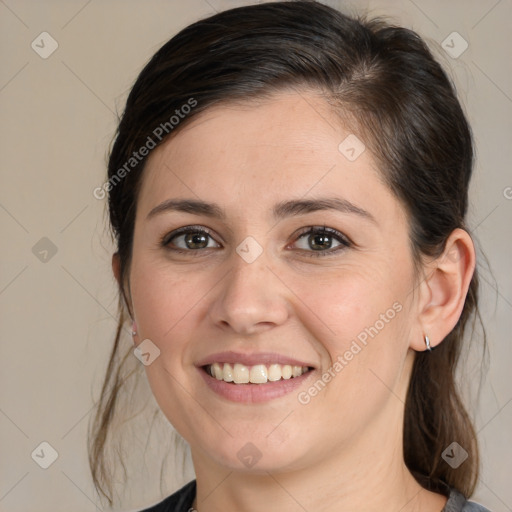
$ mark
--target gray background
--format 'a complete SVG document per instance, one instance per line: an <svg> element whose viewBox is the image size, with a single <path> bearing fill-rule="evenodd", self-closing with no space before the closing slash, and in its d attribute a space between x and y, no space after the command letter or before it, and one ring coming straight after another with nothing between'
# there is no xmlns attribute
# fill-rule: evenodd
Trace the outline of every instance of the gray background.
<svg viewBox="0 0 512 512"><path fill-rule="evenodd" d="M180 28L213 12L244 4L235 0L139 1L125 0L57 1L0 0L0 31L2 64L0 68L1 154L0 222L2 233L2 264L0 272L1 371L0 382L0 511L91 511L103 509L94 491L88 470L85 442L87 425L98 391L115 330L116 290L110 268L112 247L105 228L105 201L94 199L93 190L104 182L106 154L129 88L147 59ZM478 160L471 189L470 227L490 263L490 270L479 252L482 283L482 310L489 338L489 363L478 400L476 377L482 356L471 351L465 371L460 375L478 431L483 457L483 468L475 498L496 512L512 510L512 406L511 371L512 292L511 253L512 190L511 159L512 79L510 67L512 0L373 1L325 2L349 13L366 9L372 14L384 14L420 33L452 75L474 131ZM151 462L160 449L153 441L144 458L137 449L137 435L146 442L146 427L135 433L128 485L122 508L128 510L155 502L193 477L189 459L184 470L168 465L161 491L159 466ZM443 49L442 42L455 31L468 43L468 49L455 59ZM59 454L48 470L36 465L51 453L43 447L44 457L30 456L45 441ZM34 40L40 53L49 52L51 40L40 33L48 32L58 45L57 51L43 59L30 45ZM172 429L162 420L151 436L167 439ZM446 40L456 53L464 47L460 38Z"/></svg>

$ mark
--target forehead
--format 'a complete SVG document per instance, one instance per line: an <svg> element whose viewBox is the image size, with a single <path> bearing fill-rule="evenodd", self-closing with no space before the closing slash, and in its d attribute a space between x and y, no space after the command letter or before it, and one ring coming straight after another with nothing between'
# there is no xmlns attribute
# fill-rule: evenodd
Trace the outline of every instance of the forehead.
<svg viewBox="0 0 512 512"><path fill-rule="evenodd" d="M154 160L156 155L165 151L167 155L176 158L193 156L208 158L206 151L193 152L202 147L210 151L215 150L216 157L223 156L231 161L244 156L248 162L255 158L259 161L265 157L276 158L284 155L292 161L295 153L298 160L313 156L315 149L327 149L329 145L331 154L337 152L337 140L340 136L341 124L328 105L320 97L305 93L280 92L267 99L252 100L245 103L224 103L210 107L201 113L175 136L158 148L149 159ZM244 152L238 153L239 148Z"/></svg>
<svg viewBox="0 0 512 512"><path fill-rule="evenodd" d="M262 200L267 198L276 201L293 197L338 192L349 200L365 197L367 203L385 193L390 201L391 195L381 182L377 168L369 151L365 149L364 141L344 127L339 117L324 99L311 93L283 92L265 100L243 104L224 104L209 108L200 114L175 135L153 151L148 159L138 205L148 212L157 202L179 195L204 199L222 197L227 202L244 199L246 206L262 204Z"/></svg>

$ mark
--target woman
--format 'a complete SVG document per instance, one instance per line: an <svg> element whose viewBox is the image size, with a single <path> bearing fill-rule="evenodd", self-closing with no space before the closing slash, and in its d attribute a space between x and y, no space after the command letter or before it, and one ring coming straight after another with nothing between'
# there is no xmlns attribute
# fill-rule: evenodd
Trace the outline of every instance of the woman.
<svg viewBox="0 0 512 512"><path fill-rule="evenodd" d="M465 326L478 307L474 247L464 223L473 158L471 132L449 79L416 33L378 20L353 19L317 2L276 2L225 11L185 28L160 49L142 71L129 96L110 156L108 183L110 219L117 245L112 266L122 294L120 323L94 427L90 459L96 484L108 497L109 481L102 458L122 379L121 334L129 316L134 346L161 411L190 446L196 479L149 511L280 510L343 511L485 511L483 507L467 501L478 479L478 452L475 431L457 393L454 377Z"/></svg>

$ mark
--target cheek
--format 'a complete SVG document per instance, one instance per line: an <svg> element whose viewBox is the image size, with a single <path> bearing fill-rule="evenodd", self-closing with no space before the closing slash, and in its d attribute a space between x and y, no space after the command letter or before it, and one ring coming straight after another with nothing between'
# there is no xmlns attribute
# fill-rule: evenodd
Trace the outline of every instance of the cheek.
<svg viewBox="0 0 512 512"><path fill-rule="evenodd" d="M201 414L196 401L189 398L192 387L190 383L190 340L194 333L202 297L205 293L205 279L198 276L195 281L189 273L185 274L178 271L170 271L168 267L157 262L134 257L130 279L132 299L141 339L150 339L160 350L159 357L152 363L145 367L146 375L156 401L168 419L183 437L188 440L188 433L194 431L194 418Z"/></svg>
<svg viewBox="0 0 512 512"><path fill-rule="evenodd" d="M157 400L162 392L166 394L169 388L176 390L177 383L185 383L189 377L187 373L192 362L191 351L193 347L190 342L197 330L198 317L201 313L205 294L208 288L207 276L171 270L160 262L142 261L135 261L131 275L131 290L133 306L137 321L140 339L149 339L158 347L161 357L153 364L146 366L147 375Z"/></svg>
<svg viewBox="0 0 512 512"><path fill-rule="evenodd" d="M164 264L148 260L134 258L131 275L130 287L134 309L141 335L162 342L174 333L179 322L186 322L188 314L192 311L207 284L203 282L199 287L189 272L172 271Z"/></svg>
<svg viewBox="0 0 512 512"><path fill-rule="evenodd" d="M363 409L374 410L389 396L389 390L394 388L400 378L401 370L408 346L408 288L405 277L400 278L398 273L393 274L391 270L373 272L367 268L357 271L353 268L338 273L336 278L316 280L314 288L304 288L300 295L307 298L308 313L303 314L311 319L311 328L319 350L324 354L321 379L329 382L320 399L327 405L335 402L341 405L360 408L360 413L364 417Z"/></svg>
<svg viewBox="0 0 512 512"><path fill-rule="evenodd" d="M344 269L338 272L336 276L332 275L316 279L313 286L309 283L305 283L298 295L306 298L306 303L311 311L310 316L315 317L321 321L327 334L324 339L327 348L332 355L342 353L349 348L351 340L359 340L362 344L370 339L378 338L385 338L386 333L396 332L400 324L400 316L403 309L404 283L387 272L372 272L367 268L360 271L352 269Z"/></svg>

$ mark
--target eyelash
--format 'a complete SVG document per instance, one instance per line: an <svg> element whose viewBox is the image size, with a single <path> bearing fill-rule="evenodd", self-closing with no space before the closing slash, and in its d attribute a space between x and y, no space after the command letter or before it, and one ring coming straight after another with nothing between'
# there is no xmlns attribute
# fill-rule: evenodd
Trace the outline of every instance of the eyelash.
<svg viewBox="0 0 512 512"><path fill-rule="evenodd" d="M302 251L308 253L308 256L315 257L321 257L333 255L347 249L353 245L351 241L344 235L335 229L324 226L310 226L301 231L297 236L296 241L308 235L329 235L336 239L341 245L331 250L319 251L307 250L299 249ZM171 248L169 245L171 241L181 235L190 233L197 234L203 234L208 236L214 240L213 236L209 230L199 226L185 226L165 235L160 241L160 246L177 253L184 254L186 253L193 256L200 256L202 251L209 248L197 249L181 249Z"/></svg>

